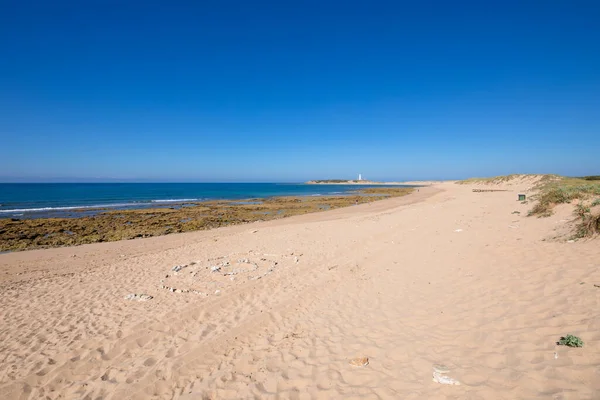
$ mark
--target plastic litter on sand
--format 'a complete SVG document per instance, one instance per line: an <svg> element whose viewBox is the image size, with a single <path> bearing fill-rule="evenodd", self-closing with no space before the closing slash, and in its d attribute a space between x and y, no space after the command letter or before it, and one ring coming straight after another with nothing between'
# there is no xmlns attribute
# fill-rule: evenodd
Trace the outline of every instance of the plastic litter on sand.
<svg viewBox="0 0 600 400"><path fill-rule="evenodd" d="M433 381L437 383L449 385L460 385L459 381L453 378L444 375L450 372L449 368L445 366L440 364L433 365Z"/></svg>

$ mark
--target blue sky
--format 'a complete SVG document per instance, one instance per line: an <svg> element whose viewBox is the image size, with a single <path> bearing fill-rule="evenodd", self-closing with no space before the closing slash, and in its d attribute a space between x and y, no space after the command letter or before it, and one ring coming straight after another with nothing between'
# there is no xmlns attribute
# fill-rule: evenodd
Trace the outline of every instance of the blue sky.
<svg viewBox="0 0 600 400"><path fill-rule="evenodd" d="M351 178L360 173L371 179L436 179L518 173L600 174L600 2L594 1L298 1L208 1L190 2L124 1L0 1L0 137L2 148L0 179L5 181L100 180L202 181L301 181L314 178Z"/></svg>

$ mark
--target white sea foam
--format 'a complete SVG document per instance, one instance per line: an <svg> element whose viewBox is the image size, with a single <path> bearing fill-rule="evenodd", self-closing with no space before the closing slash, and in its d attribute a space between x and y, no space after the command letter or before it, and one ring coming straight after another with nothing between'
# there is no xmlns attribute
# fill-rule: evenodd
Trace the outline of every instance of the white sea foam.
<svg viewBox="0 0 600 400"><path fill-rule="evenodd" d="M199 201L202 199L194 198L191 198L187 199L165 199L151 200L151 203L161 203L180 202L195 201Z"/></svg>
<svg viewBox="0 0 600 400"><path fill-rule="evenodd" d="M93 205L85 206L76 206L54 207L28 208L22 209L16 209L0 210L0 213L7 213L30 212L57 211L62 211L80 209L90 209L107 208L122 207L139 205L142 203L122 203L118 204Z"/></svg>
<svg viewBox="0 0 600 400"><path fill-rule="evenodd" d="M189 201L198 201L201 199L156 199L158 200L143 201L124 203L103 204L79 206L48 207L32 208L9 209L5 210L0 210L0 213L6 214L11 213L36 212L63 211L85 209L113 208L138 206L161 203L177 203Z"/></svg>

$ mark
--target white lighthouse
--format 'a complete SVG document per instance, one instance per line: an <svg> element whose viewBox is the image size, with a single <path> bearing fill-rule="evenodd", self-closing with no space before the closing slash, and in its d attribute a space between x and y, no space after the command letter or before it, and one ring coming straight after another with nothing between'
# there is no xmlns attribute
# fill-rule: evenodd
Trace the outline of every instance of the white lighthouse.
<svg viewBox="0 0 600 400"><path fill-rule="evenodd" d="M362 176L359 172L358 177L358 181L362 181Z"/></svg>

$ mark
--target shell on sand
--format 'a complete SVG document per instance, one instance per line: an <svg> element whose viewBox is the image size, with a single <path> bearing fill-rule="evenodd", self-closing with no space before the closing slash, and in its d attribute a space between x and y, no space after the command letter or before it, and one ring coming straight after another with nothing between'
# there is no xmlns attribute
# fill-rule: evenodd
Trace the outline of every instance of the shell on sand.
<svg viewBox="0 0 600 400"><path fill-rule="evenodd" d="M459 381L453 378L447 376L441 373L433 371L433 381L437 383L449 385L460 385Z"/></svg>
<svg viewBox="0 0 600 400"><path fill-rule="evenodd" d="M440 364L433 364L433 381L441 384L452 385L460 385L459 381L453 378L444 375L450 372L450 369L446 365Z"/></svg>
<svg viewBox="0 0 600 400"><path fill-rule="evenodd" d="M369 360L368 357L358 357L350 360L349 363L350 365L359 367L363 367L369 364Z"/></svg>
<svg viewBox="0 0 600 400"><path fill-rule="evenodd" d="M437 373L445 374L450 372L450 369L446 366L442 364L434 364L433 367L434 372L439 372Z"/></svg>

